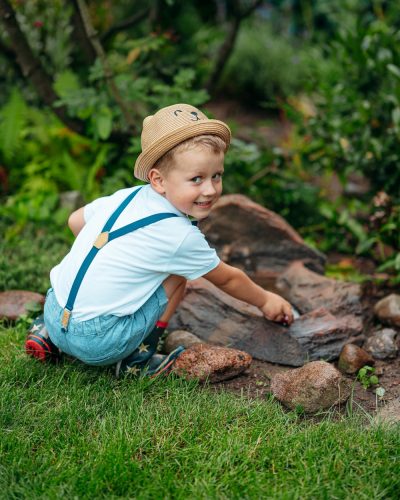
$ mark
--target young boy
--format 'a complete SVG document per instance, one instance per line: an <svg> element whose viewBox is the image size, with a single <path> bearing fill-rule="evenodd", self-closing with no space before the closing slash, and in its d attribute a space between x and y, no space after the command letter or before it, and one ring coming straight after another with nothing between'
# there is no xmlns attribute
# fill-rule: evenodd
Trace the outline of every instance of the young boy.
<svg viewBox="0 0 400 500"><path fill-rule="evenodd" d="M221 195L225 153L230 143L230 130L225 123L207 118L201 111L187 104L178 104L164 108L144 120L141 139L142 151L135 164L134 175L148 185L120 190L110 196L100 198L71 214L68 223L76 239L69 253L50 273L51 286L46 299L44 314L45 329L35 324L28 337L26 348L28 353L36 357L44 358L61 350L91 365L116 365L116 376L126 372L153 375L168 371L178 355L184 350L180 347L167 356L156 355L157 343L184 294L186 281L203 277L230 295L258 307L268 319L289 324L293 321L291 305L279 296L260 288L242 271L220 261L214 249L210 248L204 236L192 221L206 218Z"/></svg>

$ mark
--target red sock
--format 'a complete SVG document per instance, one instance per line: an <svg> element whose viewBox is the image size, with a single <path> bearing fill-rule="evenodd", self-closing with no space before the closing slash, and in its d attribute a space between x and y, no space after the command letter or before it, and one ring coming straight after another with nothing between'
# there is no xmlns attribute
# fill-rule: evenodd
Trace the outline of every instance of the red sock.
<svg viewBox="0 0 400 500"><path fill-rule="evenodd" d="M157 327L155 328L159 328L164 329L168 326L168 322L158 321L157 321L155 326Z"/></svg>

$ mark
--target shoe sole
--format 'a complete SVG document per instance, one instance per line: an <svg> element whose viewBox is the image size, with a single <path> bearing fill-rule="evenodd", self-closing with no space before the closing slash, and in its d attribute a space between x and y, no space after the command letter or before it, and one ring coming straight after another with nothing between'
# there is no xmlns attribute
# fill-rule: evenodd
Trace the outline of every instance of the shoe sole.
<svg viewBox="0 0 400 500"><path fill-rule="evenodd" d="M59 361L60 355L54 352L49 344L42 338L38 336L30 334L25 343L25 350L27 355L35 358L42 362L51 361Z"/></svg>

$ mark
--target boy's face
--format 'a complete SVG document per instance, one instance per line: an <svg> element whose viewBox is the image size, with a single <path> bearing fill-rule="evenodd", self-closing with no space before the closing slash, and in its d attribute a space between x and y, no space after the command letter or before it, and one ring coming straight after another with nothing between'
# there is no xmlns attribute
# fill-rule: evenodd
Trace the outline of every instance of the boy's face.
<svg viewBox="0 0 400 500"><path fill-rule="evenodd" d="M153 187L158 193L163 195L173 205L184 214L200 219L207 217L212 207L222 194L222 176L224 169L224 153L216 153L206 147L198 146L189 150L176 153L167 174L163 174L155 168L151 170L149 176Z"/></svg>

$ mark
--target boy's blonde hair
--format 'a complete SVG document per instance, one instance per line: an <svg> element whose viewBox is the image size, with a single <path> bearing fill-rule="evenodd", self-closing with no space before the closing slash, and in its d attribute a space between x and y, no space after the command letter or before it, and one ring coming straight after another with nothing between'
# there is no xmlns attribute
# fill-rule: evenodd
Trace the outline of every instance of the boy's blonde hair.
<svg viewBox="0 0 400 500"><path fill-rule="evenodd" d="M210 150L216 154L225 153L227 150L228 146L219 136L213 135L204 135L194 136L182 142L167 152L154 164L152 168L156 168L161 171L164 175L168 174L173 166L175 155L180 152L186 151L198 147Z"/></svg>

